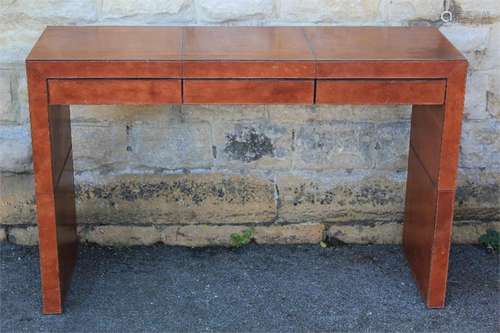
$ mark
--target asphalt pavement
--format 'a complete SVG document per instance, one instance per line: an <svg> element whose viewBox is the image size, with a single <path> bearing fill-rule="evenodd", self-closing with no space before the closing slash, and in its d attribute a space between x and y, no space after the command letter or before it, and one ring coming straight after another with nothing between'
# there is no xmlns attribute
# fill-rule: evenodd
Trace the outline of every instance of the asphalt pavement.
<svg viewBox="0 0 500 333"><path fill-rule="evenodd" d="M22 247L4 242L0 244L0 332L290 332L306 331L353 332L499 332L499 256L490 254L478 246L453 246L450 265L447 304L445 309L429 310L423 305L400 247L367 245L322 248L316 245L298 246L276 246L250 245L240 249L212 248L195 249L162 246L111 248L82 245L71 289L66 299L64 315L41 316L38 258L37 247Z"/></svg>

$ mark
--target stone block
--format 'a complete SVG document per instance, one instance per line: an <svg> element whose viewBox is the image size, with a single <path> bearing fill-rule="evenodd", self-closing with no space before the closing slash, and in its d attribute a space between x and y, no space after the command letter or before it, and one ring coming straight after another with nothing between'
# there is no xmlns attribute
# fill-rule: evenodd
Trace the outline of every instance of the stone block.
<svg viewBox="0 0 500 333"><path fill-rule="evenodd" d="M16 68L17 72L16 82L17 86L15 87L14 96L15 105L16 111L18 115L16 121L21 124L29 124L29 112L28 95L27 78L25 69L23 64L20 68Z"/></svg>
<svg viewBox="0 0 500 333"><path fill-rule="evenodd" d="M10 227L8 231L8 241L15 244L27 246L34 246L38 244L38 228L35 226L30 226L26 227Z"/></svg>
<svg viewBox="0 0 500 333"><path fill-rule="evenodd" d="M496 120L486 120L484 121L480 121L464 122L462 126L462 131L461 152L459 166L463 168L486 168L489 170L500 170L500 121Z"/></svg>
<svg viewBox="0 0 500 333"><path fill-rule="evenodd" d="M3 172L17 172L15 173L26 172L32 170L32 166L31 141L29 128L26 126L0 126L0 171Z"/></svg>
<svg viewBox="0 0 500 333"><path fill-rule="evenodd" d="M500 42L499 44L500 36L500 22L495 23L489 26L479 26L485 28L490 28L487 42L484 53L484 56L480 65L480 70L500 70L500 62L497 60L500 59Z"/></svg>
<svg viewBox="0 0 500 333"><path fill-rule="evenodd" d="M384 224L358 225L339 225L335 224L330 226L327 232L327 236L341 241L346 243L355 244L401 244L402 240L403 224L399 223L382 223ZM486 233L488 229L500 230L500 223L496 222L487 222L485 223L455 223L453 227L452 236L452 243L457 244L477 244L480 236Z"/></svg>
<svg viewBox="0 0 500 333"><path fill-rule="evenodd" d="M457 186L454 219L455 221L474 222L500 221L500 172L488 169L481 171L481 169L468 169L464 170L460 170L457 179Z"/></svg>
<svg viewBox="0 0 500 333"><path fill-rule="evenodd" d="M0 69L0 122L6 125L27 124L29 119L27 96L27 84L24 66L12 65L6 65L4 69Z"/></svg>
<svg viewBox="0 0 500 333"><path fill-rule="evenodd" d="M32 1L26 0L16 0L12 1L2 2L0 13L0 63L22 63L36 41L40 36L45 27L49 25L60 25L83 24L94 23L97 19L97 2L94 0L40 0L34 5Z"/></svg>
<svg viewBox="0 0 500 333"><path fill-rule="evenodd" d="M277 182L280 198L280 205L278 211L279 221L292 223L311 222L321 223L338 222L371 222L375 221L388 222L399 222L403 220L404 204L405 174L381 172L377 173L368 173L360 171L350 172L337 172L325 174L316 174L300 176L288 176L278 177Z"/></svg>
<svg viewBox="0 0 500 333"><path fill-rule="evenodd" d="M242 0L236 1L214 0L205 0L196 2L197 8L197 18L198 22L224 23L228 23L244 21L259 21L268 20L274 17L274 0Z"/></svg>
<svg viewBox="0 0 500 333"><path fill-rule="evenodd" d="M361 106L355 105L318 105L314 106L292 105L269 105L268 109L270 121L281 124L294 124L301 125L312 122L330 121L353 122L389 122L408 121L411 117L411 108L408 106L373 106L365 105Z"/></svg>
<svg viewBox="0 0 500 333"><path fill-rule="evenodd" d="M130 165L136 168L170 169L168 170L177 169L210 168L213 162L211 136L211 129L208 123L176 123L178 124L159 125L155 126L151 125L132 124L127 126L127 131L129 134L130 143L127 148L130 154Z"/></svg>
<svg viewBox="0 0 500 333"><path fill-rule="evenodd" d="M329 122L305 123L298 129L295 136L295 152L293 164L295 169L315 170L332 169L366 169L373 168L375 164L374 155L375 154L373 142L374 125L365 123Z"/></svg>
<svg viewBox="0 0 500 333"><path fill-rule="evenodd" d="M375 158L375 168L379 170L406 170L408 161L409 140L410 132L410 122L406 121L407 122L396 122L377 124L372 138L374 142Z"/></svg>
<svg viewBox="0 0 500 333"><path fill-rule="evenodd" d="M35 202L34 193L33 174L0 174L0 224L11 225L21 224L26 225L35 224Z"/></svg>
<svg viewBox="0 0 500 333"><path fill-rule="evenodd" d="M169 124L173 122L182 122L183 119L179 110L179 106L173 105L75 105L71 107L71 120L73 124L82 123L86 125L97 124L103 125L104 124L111 125L115 124L126 125L135 123L140 124Z"/></svg>
<svg viewBox="0 0 500 333"><path fill-rule="evenodd" d="M9 70L0 70L0 122L15 122L17 118L16 115L16 110L13 106L13 98L14 100L13 91L13 73Z"/></svg>
<svg viewBox="0 0 500 333"><path fill-rule="evenodd" d="M77 205L78 221L82 223L105 224L172 224L176 225L189 224L233 224L271 222L276 217L276 204L274 198L274 185L270 180L254 177L227 176L220 174L190 174L186 175L141 175L105 176L99 177L92 175L84 179L77 178Z"/></svg>
<svg viewBox="0 0 500 333"><path fill-rule="evenodd" d="M267 170L288 169L291 165L292 133L289 128L281 124L259 121L240 121L238 122L223 122L215 124L213 128L214 142L214 156L217 169L245 170L258 168L262 170Z"/></svg>
<svg viewBox="0 0 500 333"><path fill-rule="evenodd" d="M491 222L479 223L455 223L453 227L452 234L452 243L461 244L478 244L480 236L484 235L488 231L486 230L493 229L500 233L500 222L495 222Z"/></svg>
<svg viewBox="0 0 500 333"><path fill-rule="evenodd" d="M7 0L8 4L3 5L2 14L8 16L18 15L27 16L40 19L47 18L65 18L75 20L85 20L92 21L97 19L97 3L93 0L38 0L35 7L30 0L19 0L9 1Z"/></svg>
<svg viewBox="0 0 500 333"><path fill-rule="evenodd" d="M253 236L257 244L316 244L322 241L324 238L325 225L318 223L304 223L300 224L279 225L261 226L254 227Z"/></svg>
<svg viewBox="0 0 500 333"><path fill-rule="evenodd" d="M212 124L231 122L240 122L238 121L251 122L253 121L260 122L268 120L267 113L267 105L182 105L180 108L180 113L183 121L190 122L208 122Z"/></svg>
<svg viewBox="0 0 500 333"><path fill-rule="evenodd" d="M402 235L403 225L400 223L376 223L372 224L334 224L329 227L327 231L327 237L331 240L338 240L346 243L355 244L400 244L402 241Z"/></svg>
<svg viewBox="0 0 500 333"><path fill-rule="evenodd" d="M40 36L45 26L45 24L31 17L22 16L21 18L16 15L10 15L0 14L0 63L19 63L23 62L36 41Z"/></svg>
<svg viewBox="0 0 500 333"><path fill-rule="evenodd" d="M331 225L328 229L327 236L341 241L346 243L355 244L402 244L402 239L403 225L399 223L383 223L385 224L362 225ZM453 227L452 236L452 243L457 244L477 244L480 236L486 233L488 229L500 230L500 223L496 222L489 222L487 223L455 223Z"/></svg>
<svg viewBox="0 0 500 333"><path fill-rule="evenodd" d="M193 247L212 246L231 246L231 234L236 233L242 233L247 227L243 226L225 225L221 226L207 225L191 225L189 226L169 226L164 228L162 232L162 240L164 244Z"/></svg>
<svg viewBox="0 0 500 333"><path fill-rule="evenodd" d="M454 5L457 7L458 21L471 24L485 24L494 21L498 21L500 16L500 7L497 0L483 0L478 3L477 1L473 0L457 0Z"/></svg>
<svg viewBox="0 0 500 333"><path fill-rule="evenodd" d="M122 246L145 245L150 245L161 242L160 231L153 226L130 226L108 225L104 225L100 226L82 226L78 228L78 234L80 241L84 242L93 243L106 246Z"/></svg>
<svg viewBox="0 0 500 333"><path fill-rule="evenodd" d="M129 20L136 17L148 23L158 17L166 18L170 21L177 22L193 18L191 15L193 3L193 0L174 0L166 1L144 0L102 0L102 9L100 15L101 20L122 18Z"/></svg>
<svg viewBox="0 0 500 333"><path fill-rule="evenodd" d="M316 170L355 169L391 169L396 170L406 167L408 146L409 128L409 122L375 124L369 123L337 122L329 121L327 122L309 122L298 128L296 133L294 167L295 169Z"/></svg>
<svg viewBox="0 0 500 333"><path fill-rule="evenodd" d="M75 124L72 128L72 142L75 170L79 172L81 171L98 169L107 170L117 170L127 168L127 163L130 153L127 151L129 134L125 125L120 125L90 124Z"/></svg>
<svg viewBox="0 0 500 333"><path fill-rule="evenodd" d="M380 11L380 17L384 20L384 24L393 25L411 24L414 25L424 25L439 20L439 17L443 9L443 4L438 1L430 0L420 0L416 1L400 0L382 0L379 7Z"/></svg>
<svg viewBox="0 0 500 333"><path fill-rule="evenodd" d="M486 26L472 26L456 24L444 25L439 29L453 44L458 49L462 52L469 62L470 69L475 69L479 68L487 51L490 31L490 28Z"/></svg>
<svg viewBox="0 0 500 333"><path fill-rule="evenodd" d="M464 109L464 119L477 120L484 119L489 117L487 110L488 77L487 73L477 71L473 71L468 74L466 85L466 91Z"/></svg>
<svg viewBox="0 0 500 333"><path fill-rule="evenodd" d="M206 225L176 226L171 226L165 227L162 233L163 242L168 245L177 245L194 247L205 246L232 246L231 235L236 233L240 234L250 228L252 231L252 239L259 244L310 244L318 243L323 239L324 233L324 225L315 223L303 223L305 224L281 225L259 226L254 227L227 225L220 226Z"/></svg>
<svg viewBox="0 0 500 333"><path fill-rule="evenodd" d="M280 2L279 19L283 22L288 22L309 24L314 23L360 23L367 24L367 22L375 22L377 18L380 0L314 0L310 1L290 0Z"/></svg>
<svg viewBox="0 0 500 333"><path fill-rule="evenodd" d="M495 71L488 73L488 87L486 93L486 107L487 113L491 116L495 117L496 119L500 119L500 69Z"/></svg>

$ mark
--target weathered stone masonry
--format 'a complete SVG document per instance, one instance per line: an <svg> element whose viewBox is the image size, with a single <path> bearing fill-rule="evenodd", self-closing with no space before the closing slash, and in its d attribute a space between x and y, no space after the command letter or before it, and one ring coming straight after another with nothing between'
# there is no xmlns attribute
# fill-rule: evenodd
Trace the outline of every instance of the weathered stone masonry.
<svg viewBox="0 0 500 333"><path fill-rule="evenodd" d="M256 243L315 243L327 237L358 243L397 243L401 240L410 107L296 106L140 106L72 107L74 157L77 171L77 204L80 239L108 245L152 244L158 242L174 245L197 246L229 244L231 234L251 227ZM211 0L141 1L109 0L53 1L0 0L0 239L23 244L37 243L34 203L30 137L24 60L34 42L46 25L80 24L107 25L207 25L436 25L464 53L470 63L463 129L454 232L454 242L474 242L488 228L500 228L500 8L496 0L457 0L450 2L455 21L445 25L439 21L443 1L429 0L408 1L398 0L245 0L233 1Z"/></svg>

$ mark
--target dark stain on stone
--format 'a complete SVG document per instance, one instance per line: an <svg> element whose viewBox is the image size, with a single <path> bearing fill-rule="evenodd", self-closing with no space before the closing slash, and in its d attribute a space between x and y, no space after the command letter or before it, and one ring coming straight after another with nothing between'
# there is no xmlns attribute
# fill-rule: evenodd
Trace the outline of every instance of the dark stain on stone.
<svg viewBox="0 0 500 333"><path fill-rule="evenodd" d="M394 201L394 196L391 189L390 189L385 186L363 186L360 191L355 197L357 202L366 204L371 203L377 206L382 206L388 204L392 201Z"/></svg>
<svg viewBox="0 0 500 333"><path fill-rule="evenodd" d="M452 22L456 23L471 24L475 24L479 25L484 24L492 24L499 21L499 18L495 16L491 16L484 13L486 15L472 16L466 16L466 14L463 10L459 3L455 0L451 0L449 10L453 16L453 20Z"/></svg>
<svg viewBox="0 0 500 333"><path fill-rule="evenodd" d="M224 150L232 159L237 159L246 162L256 161L266 155L270 156L274 156L274 147L271 141L271 139L262 133L258 133L254 128L242 128L234 133L226 135L226 142Z"/></svg>
<svg viewBox="0 0 500 333"><path fill-rule="evenodd" d="M316 200L315 201L315 196L313 192L309 191L306 191L306 184L302 184L298 187L295 187L293 190L294 196L292 201L294 206L298 206L303 203L307 203L314 204ZM316 186L312 183L308 184L312 189Z"/></svg>
<svg viewBox="0 0 500 333"><path fill-rule="evenodd" d="M194 193L191 198L194 203L199 205L200 204L205 200L204 196L198 193Z"/></svg>
<svg viewBox="0 0 500 333"><path fill-rule="evenodd" d="M101 188L96 188L95 191L95 196L101 199L105 199L108 200L112 198L113 196L113 192L109 192L105 191Z"/></svg>
<svg viewBox="0 0 500 333"><path fill-rule="evenodd" d="M454 0L450 0L449 3L449 9L447 9L451 12L453 17L453 21L459 20L463 15L463 10L458 2ZM446 6L446 1L449 1L447 0L443 0L443 11L444 9L445 4Z"/></svg>
<svg viewBox="0 0 500 333"><path fill-rule="evenodd" d="M281 208L281 198L280 191L279 187L277 183L274 184L275 193L275 197L276 207L277 209Z"/></svg>
<svg viewBox="0 0 500 333"><path fill-rule="evenodd" d="M485 14L486 15L472 16L467 16L460 5L456 0L451 0L448 10L452 13L452 19L451 23L458 23L467 24L482 25L493 24L500 21L499 16L493 16ZM434 19L424 18L416 18L408 21L408 26L430 26L441 27L444 23L439 16L438 18ZM443 11L445 10L444 3L443 5Z"/></svg>
<svg viewBox="0 0 500 333"><path fill-rule="evenodd" d="M453 16L452 22L455 23L469 24L480 25L493 24L499 21L499 17L495 16L487 15L487 13L483 13L486 15L472 16L466 16L466 14L463 10L459 3L455 0L451 0L449 9Z"/></svg>
<svg viewBox="0 0 500 333"><path fill-rule="evenodd" d="M316 184L311 183L307 184L302 184L293 188L293 194L292 205L297 206L307 203L312 204L346 206L366 205L379 206L389 205L395 203L402 203L402 193L397 185L393 186L375 183L353 188L351 185L339 185L327 190L320 190Z"/></svg>
<svg viewBox="0 0 500 333"><path fill-rule="evenodd" d="M340 247L345 246L348 244L334 236L336 235L327 234L326 237L325 242L328 246L333 247Z"/></svg>
<svg viewBox="0 0 500 333"><path fill-rule="evenodd" d="M453 18L452 22L458 23L479 24L488 24L493 23L493 21L489 22L492 18L488 16L476 16L474 17L470 16L468 17L464 15L464 12L462 8L458 2L454 0L451 0L449 10L452 14Z"/></svg>
<svg viewBox="0 0 500 333"><path fill-rule="evenodd" d="M212 154L214 159L218 158L217 157L217 148L214 144L212 147Z"/></svg>
<svg viewBox="0 0 500 333"><path fill-rule="evenodd" d="M431 26L438 27L442 26L444 22L442 22L440 18L433 20L425 18L416 18L408 21L408 25L412 27L427 27Z"/></svg>
<svg viewBox="0 0 500 333"><path fill-rule="evenodd" d="M489 184L477 184L471 181L466 181L464 185L457 186L456 197L457 206L460 207L473 200L482 205L492 205L500 207L500 185L495 183Z"/></svg>
<svg viewBox="0 0 500 333"><path fill-rule="evenodd" d="M457 21L460 23L464 24L485 25L493 24L499 22L500 20L498 16L476 16L472 17L462 17Z"/></svg>
<svg viewBox="0 0 500 333"><path fill-rule="evenodd" d="M389 214L393 215L392 207L404 207L404 183L388 183L376 181L358 185L337 185L327 189L322 189L313 182L300 184L289 189L292 195L288 202L294 206L298 207L302 205L325 205L334 209L367 211L375 209L378 215L384 215L387 208ZM468 180L457 188L455 217L455 221L497 221L500 217L500 185L495 183L487 184L478 184Z"/></svg>
<svg viewBox="0 0 500 333"><path fill-rule="evenodd" d="M193 180L183 178L171 181L145 182L140 180L131 182L115 183L102 185L86 184L78 184L76 187L77 196L80 201L99 200L103 200L111 207L115 206L117 202L121 201L134 202L138 200L149 200L161 198L168 202L190 202L196 205L201 205L210 198L226 203L244 204L256 199L256 193L262 193L258 186L248 182L243 178L239 180L231 179L223 179L214 183L210 182L197 182ZM269 185L269 193L272 194L272 185Z"/></svg>
<svg viewBox="0 0 500 333"><path fill-rule="evenodd" d="M335 200L335 192L328 190L327 192L326 190L320 198L320 201L319 201L321 205L330 204Z"/></svg>
<svg viewBox="0 0 500 333"><path fill-rule="evenodd" d="M456 207L454 214L454 221L468 221L481 222L485 222L500 221L500 210L497 205L497 207L474 207L470 208L466 207Z"/></svg>
<svg viewBox="0 0 500 333"><path fill-rule="evenodd" d="M132 127L131 125L126 125L126 133L127 141L129 141L130 136ZM130 152L132 151L132 147L129 145L127 145L126 149L129 153Z"/></svg>

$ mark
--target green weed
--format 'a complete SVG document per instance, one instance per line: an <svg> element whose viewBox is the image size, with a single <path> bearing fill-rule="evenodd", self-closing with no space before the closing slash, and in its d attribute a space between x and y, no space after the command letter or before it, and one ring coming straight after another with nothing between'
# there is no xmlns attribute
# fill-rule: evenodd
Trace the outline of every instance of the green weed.
<svg viewBox="0 0 500 333"><path fill-rule="evenodd" d="M488 229L486 233L480 236L479 241L481 245L485 247L488 251L496 253L500 252L499 251L500 238L500 234L499 232L492 229Z"/></svg>
<svg viewBox="0 0 500 333"><path fill-rule="evenodd" d="M247 228L249 229L245 229L242 233L234 233L230 235L231 239L231 246L235 248L239 248L250 243L252 239L253 234L253 230L251 228Z"/></svg>

